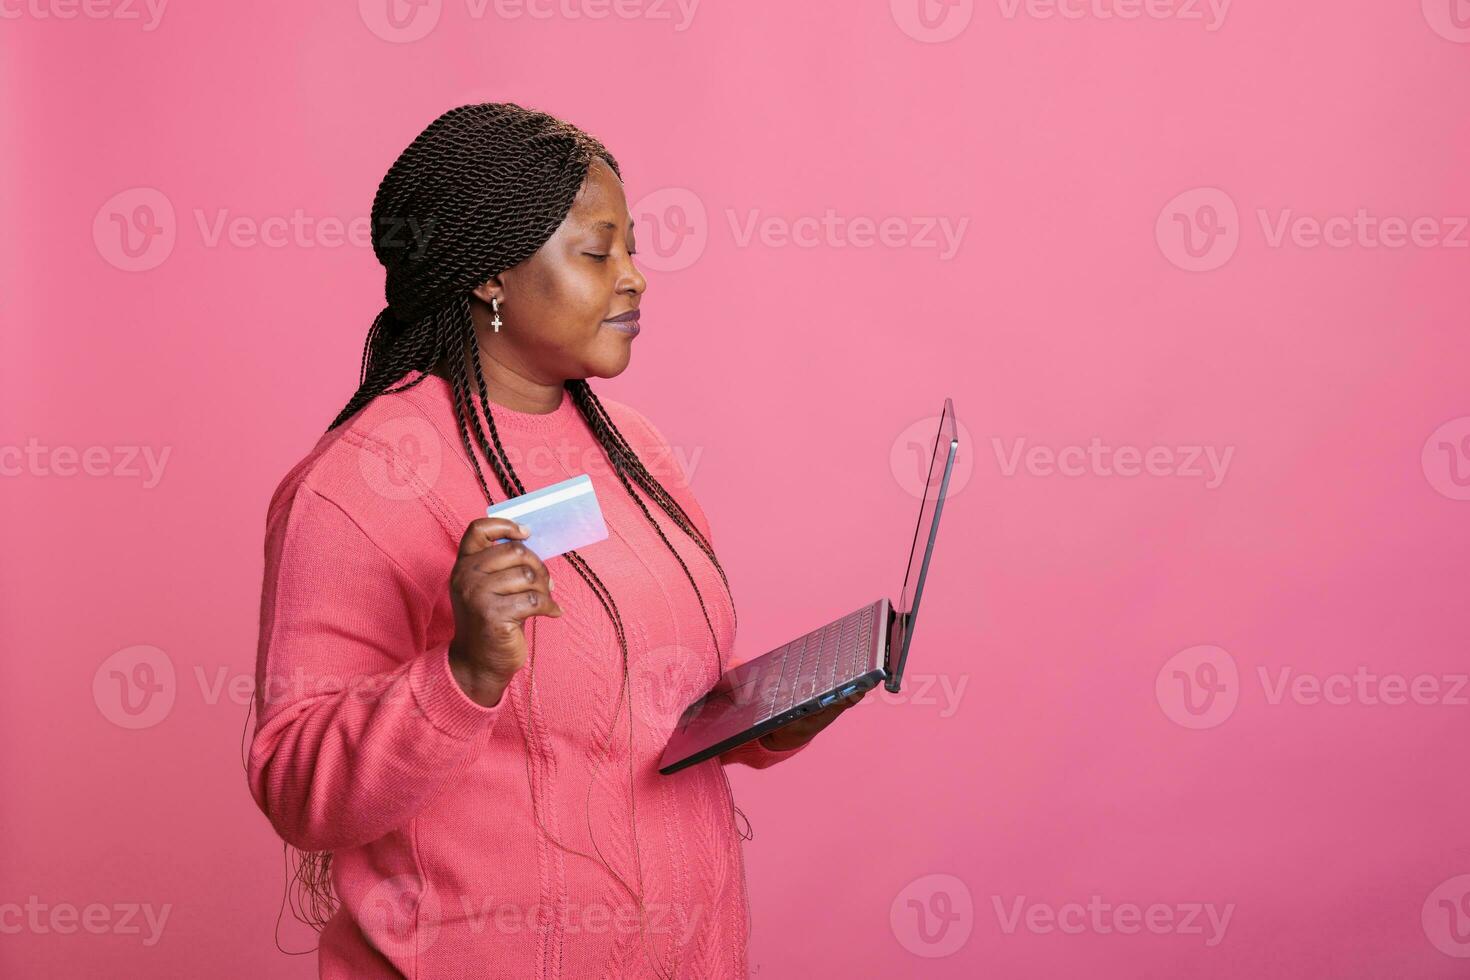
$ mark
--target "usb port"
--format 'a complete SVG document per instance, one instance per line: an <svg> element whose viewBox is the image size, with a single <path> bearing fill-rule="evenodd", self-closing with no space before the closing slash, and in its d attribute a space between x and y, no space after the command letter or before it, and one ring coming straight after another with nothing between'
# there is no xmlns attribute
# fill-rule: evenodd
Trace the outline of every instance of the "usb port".
<svg viewBox="0 0 1470 980"><path fill-rule="evenodd" d="M820 697L818 703L818 707L825 707L836 701L839 695L835 693Z"/></svg>
<svg viewBox="0 0 1470 980"><path fill-rule="evenodd" d="M857 691L859 684L853 683L841 690L838 694L839 697L846 697Z"/></svg>

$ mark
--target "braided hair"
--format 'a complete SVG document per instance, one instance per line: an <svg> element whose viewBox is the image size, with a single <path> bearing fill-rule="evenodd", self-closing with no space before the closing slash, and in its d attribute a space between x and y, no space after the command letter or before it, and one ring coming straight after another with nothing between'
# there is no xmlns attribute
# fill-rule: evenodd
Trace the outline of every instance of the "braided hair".
<svg viewBox="0 0 1470 980"><path fill-rule="evenodd" d="M327 429L335 429L379 395L410 389L440 370L449 379L461 439L487 504L496 502L471 445L477 446L492 468L500 492L509 497L527 493L502 446L487 393L471 311L472 290L533 255L553 235L571 209L597 157L621 179L617 161L598 140L569 123L511 102L457 106L434 120L398 157L377 189L371 214L375 255L386 270L386 307L375 317L364 347L357 390ZM695 578L634 488L640 488L710 560L728 591L728 581L710 543L639 458L585 379L568 379L563 385L630 497L678 561L695 592L714 643L718 674L724 673L724 656ZM328 852L303 852L295 871L306 912L292 900L297 917L320 931L335 909ZM562 556L588 585L611 620L622 655L622 679L612 716L615 721L628 693L629 741L633 738L628 646L618 608L607 586L575 550ZM644 911L630 753L630 793L639 888L635 890L599 856L596 860L639 902L641 934ZM562 851L592 857L553 839L536 814L538 826ZM529 658L530 691L534 691L535 649ZM389 386L415 370L424 373L395 388ZM488 425L488 437L475 410L474 395ZM527 773L534 798L535 784L528 756ZM528 722L527 739L535 741L534 722Z"/></svg>

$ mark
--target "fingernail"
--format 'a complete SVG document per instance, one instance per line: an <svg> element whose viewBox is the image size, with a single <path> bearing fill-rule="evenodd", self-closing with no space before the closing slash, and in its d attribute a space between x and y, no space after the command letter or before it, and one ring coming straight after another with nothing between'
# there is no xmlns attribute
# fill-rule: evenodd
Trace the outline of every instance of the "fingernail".
<svg viewBox="0 0 1470 980"><path fill-rule="evenodd" d="M548 592L554 591L554 580L548 575Z"/></svg>
<svg viewBox="0 0 1470 980"><path fill-rule="evenodd" d="M520 523L516 523L516 526L519 532L529 536L530 532L530 529Z"/></svg>

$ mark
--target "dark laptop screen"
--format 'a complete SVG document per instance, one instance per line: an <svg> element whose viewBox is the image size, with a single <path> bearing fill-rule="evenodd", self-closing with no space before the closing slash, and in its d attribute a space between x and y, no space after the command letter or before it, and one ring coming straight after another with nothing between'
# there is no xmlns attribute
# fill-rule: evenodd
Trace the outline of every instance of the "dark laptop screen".
<svg viewBox="0 0 1470 980"><path fill-rule="evenodd" d="M957 425L951 398L946 397L931 456L921 509L903 585L896 608L895 634L891 641L890 654L897 658L891 667L889 686L893 691L898 689L931 555L934 547L942 501L946 493L958 446Z"/></svg>

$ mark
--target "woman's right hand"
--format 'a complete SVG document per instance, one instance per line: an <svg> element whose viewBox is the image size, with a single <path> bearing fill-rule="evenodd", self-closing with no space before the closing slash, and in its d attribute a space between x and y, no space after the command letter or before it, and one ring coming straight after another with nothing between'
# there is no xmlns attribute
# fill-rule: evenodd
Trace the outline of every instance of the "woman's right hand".
<svg viewBox="0 0 1470 980"><path fill-rule="evenodd" d="M450 575L449 584L456 633L449 649L450 667L456 679L471 699L487 707L497 704L506 686L527 660L527 647L523 629L524 620L533 615L560 617L563 611L551 596L551 581L543 561L522 543L531 533L522 526L505 518L485 517L470 522L461 540L458 557ZM497 545L498 539L512 539Z"/></svg>

